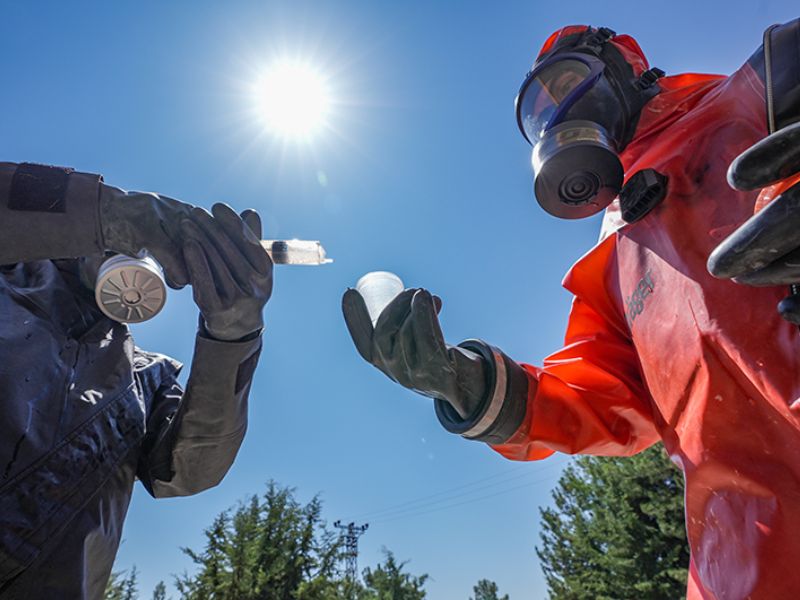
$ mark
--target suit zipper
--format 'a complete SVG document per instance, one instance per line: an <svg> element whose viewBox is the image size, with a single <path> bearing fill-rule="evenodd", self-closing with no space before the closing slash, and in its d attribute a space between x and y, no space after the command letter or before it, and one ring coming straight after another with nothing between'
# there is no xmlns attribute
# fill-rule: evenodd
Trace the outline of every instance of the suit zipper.
<svg viewBox="0 0 800 600"><path fill-rule="evenodd" d="M70 413L71 392L75 381L75 375L81 349L81 344L76 340L68 340L68 344L75 344L74 354L71 358L71 364L64 385L65 390L63 403L57 431L60 438L64 435L66 426L65 419Z"/></svg>

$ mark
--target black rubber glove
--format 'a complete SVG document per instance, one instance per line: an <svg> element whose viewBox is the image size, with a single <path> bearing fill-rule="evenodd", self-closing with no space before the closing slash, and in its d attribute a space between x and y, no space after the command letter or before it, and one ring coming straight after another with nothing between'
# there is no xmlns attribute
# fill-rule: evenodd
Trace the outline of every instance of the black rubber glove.
<svg viewBox="0 0 800 600"><path fill-rule="evenodd" d="M708 260L708 270L712 275L722 278L732 278L739 283L755 286L771 286L800 283L800 182L789 188L741 226L714 250ZM742 190L753 190L766 187L792 176L800 171L800 122L776 132L752 146L733 161L728 172L728 181L732 187ZM791 295L779 303L778 308L781 315L790 322L800 324L800 296L793 289Z"/></svg>
<svg viewBox="0 0 800 600"><path fill-rule="evenodd" d="M258 214L251 210L244 211L241 217L227 205L217 203L212 208L212 215L200 208L194 208L189 218L183 221L182 228L184 236L183 251L195 302L199 308L208 334L217 339L225 341L237 341L262 330L263 326L263 308L271 295L273 283L273 263L260 243L261 223Z"/></svg>
<svg viewBox="0 0 800 600"><path fill-rule="evenodd" d="M346 324L360 355L393 380L407 388L426 396L447 401L463 419L469 417L483 402L487 393L486 368L480 356L463 348L447 345L444 340L437 315L442 302L423 289L408 289L399 294L381 313L374 328L363 298L358 291L349 288L344 295L342 305Z"/></svg>
<svg viewBox="0 0 800 600"><path fill-rule="evenodd" d="M100 219L105 248L111 251L135 257L144 249L157 260L164 270L166 280L169 286L179 290L190 281L182 253L182 237L181 222L188 217L193 206L186 203L153 193L129 192L101 183L100 192Z"/></svg>

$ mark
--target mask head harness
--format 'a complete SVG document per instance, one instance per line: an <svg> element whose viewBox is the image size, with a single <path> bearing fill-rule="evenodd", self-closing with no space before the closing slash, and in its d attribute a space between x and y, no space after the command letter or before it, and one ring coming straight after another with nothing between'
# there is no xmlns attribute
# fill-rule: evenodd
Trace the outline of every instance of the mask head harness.
<svg viewBox="0 0 800 600"><path fill-rule="evenodd" d="M640 54L642 67L638 76L630 62L613 41L616 33L606 28L571 27L563 30L553 42L549 41L521 86L515 102L517 122L522 134L534 148L532 160L535 177L535 192L538 202L550 213L561 218L580 218L599 212L614 199L622 186L623 170L617 154L632 140L642 107L660 91L655 81L664 74L658 69L649 69ZM635 42L626 37L636 49Z"/></svg>

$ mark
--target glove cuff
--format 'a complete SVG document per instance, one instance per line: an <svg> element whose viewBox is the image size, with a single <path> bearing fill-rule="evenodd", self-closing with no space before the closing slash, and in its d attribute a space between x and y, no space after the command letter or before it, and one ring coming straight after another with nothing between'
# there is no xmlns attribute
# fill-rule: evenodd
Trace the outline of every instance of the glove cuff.
<svg viewBox="0 0 800 600"><path fill-rule="evenodd" d="M487 396L476 411L463 420L448 402L441 400L435 400L435 408L438 419L446 430L466 438L491 444L501 444L510 438L519 428L525 416L527 405L528 379L523 369L498 349L480 340L467 340L457 345L478 354L483 358L488 375L488 391Z"/></svg>
<svg viewBox="0 0 800 600"><path fill-rule="evenodd" d="M197 335L202 338L222 343L235 343L248 342L260 338L264 330L263 326L239 338L233 339L226 339L215 336L209 331L204 317L201 313L198 318L198 330Z"/></svg>

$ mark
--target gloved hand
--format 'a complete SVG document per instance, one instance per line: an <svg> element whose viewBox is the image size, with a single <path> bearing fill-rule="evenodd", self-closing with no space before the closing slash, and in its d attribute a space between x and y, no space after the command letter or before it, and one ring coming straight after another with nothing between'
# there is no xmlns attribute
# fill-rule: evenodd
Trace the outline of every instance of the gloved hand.
<svg viewBox="0 0 800 600"><path fill-rule="evenodd" d="M708 270L712 275L722 278L733 278L736 282L754 286L770 286L800 283L800 183L795 183L736 230L713 251L708 260ZM776 132L752 146L733 161L728 172L728 181L732 187L742 190L752 190L767 187L800 172L800 122ZM790 322L800 324L800 295L793 290L791 295L779 303L778 308L781 315Z"/></svg>
<svg viewBox="0 0 800 600"><path fill-rule="evenodd" d="M467 418L481 405L487 392L487 378L483 359L471 351L445 344L437 315L442 302L423 289L409 289L402 292L383 310L374 328L363 298L359 292L348 288L342 300L343 312L348 329L360 355L393 380L407 388L426 396L447 401L462 418Z"/></svg>
<svg viewBox="0 0 800 600"><path fill-rule="evenodd" d="M227 341L239 340L263 329L263 308L271 294L273 283L273 264L265 249L260 244L261 222L257 212L245 210L240 217L227 205L218 203L212 206L212 215L200 207L192 209L190 216L182 222L183 251L195 302L199 308L208 334L217 339Z"/></svg>
<svg viewBox="0 0 800 600"><path fill-rule="evenodd" d="M180 289L188 283L189 279L182 253L182 241L181 221L188 217L193 206L158 194L138 192L128 192L112 186L101 183L100 200L100 222L106 250L136 257L143 249L151 254L163 268L167 283L173 288Z"/></svg>

